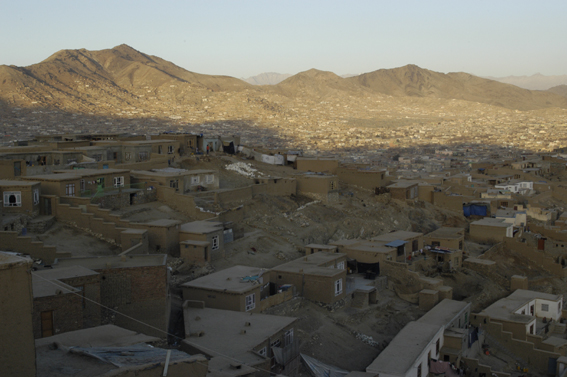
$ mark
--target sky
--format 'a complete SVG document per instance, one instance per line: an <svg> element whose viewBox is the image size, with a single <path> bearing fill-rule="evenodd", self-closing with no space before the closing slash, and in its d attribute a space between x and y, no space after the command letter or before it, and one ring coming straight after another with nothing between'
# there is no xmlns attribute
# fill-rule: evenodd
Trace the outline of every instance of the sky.
<svg viewBox="0 0 567 377"><path fill-rule="evenodd" d="M265 72L296 73L313 68L344 74L357 74L412 64L438 72L465 72L481 76L502 77L512 75L567 75L567 0L543 0L539 1L505 0L405 1L401 0L375 1L278 1L214 0L204 1L54 0L0 0L0 64L24 66L40 62L59 50L85 48L89 50L107 49L124 43L144 53L161 57L193 72L231 76L244 78Z"/></svg>

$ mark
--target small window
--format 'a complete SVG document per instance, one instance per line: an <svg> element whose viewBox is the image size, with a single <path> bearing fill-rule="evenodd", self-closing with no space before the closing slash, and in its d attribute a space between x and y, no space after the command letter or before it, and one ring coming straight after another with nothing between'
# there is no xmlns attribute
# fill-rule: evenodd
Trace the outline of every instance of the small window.
<svg viewBox="0 0 567 377"><path fill-rule="evenodd" d="M342 292L342 279L339 279L335 281L335 296L340 295Z"/></svg>
<svg viewBox="0 0 567 377"><path fill-rule="evenodd" d="M541 304L541 310L545 312L548 312L549 310L549 305L547 304Z"/></svg>
<svg viewBox="0 0 567 377"><path fill-rule="evenodd" d="M247 296L246 295L245 301L246 307L246 311L249 311L254 309L255 307L255 294L251 294Z"/></svg>
<svg viewBox="0 0 567 377"><path fill-rule="evenodd" d="M284 346L287 346L292 344L293 342L293 336L294 334L293 329L290 329L286 331L284 337Z"/></svg>
<svg viewBox="0 0 567 377"><path fill-rule="evenodd" d="M212 174L208 174L210 175L206 175L206 183L209 184L210 184L214 183L214 175Z"/></svg>
<svg viewBox="0 0 567 377"><path fill-rule="evenodd" d="M39 190L37 190L37 189L33 191L33 204L35 205L39 204L40 199L40 195Z"/></svg>
<svg viewBox="0 0 567 377"><path fill-rule="evenodd" d="M65 193L66 196L75 196L75 184L66 184L66 188Z"/></svg>
<svg viewBox="0 0 567 377"><path fill-rule="evenodd" d="M148 160L149 155L148 152L140 152L139 155L139 160L142 161Z"/></svg>
<svg viewBox="0 0 567 377"><path fill-rule="evenodd" d="M463 241L459 241L459 250L462 250L463 248Z"/></svg>
<svg viewBox="0 0 567 377"><path fill-rule="evenodd" d="M21 207L21 192L4 192L4 207Z"/></svg>
<svg viewBox="0 0 567 377"><path fill-rule="evenodd" d="M124 187L124 177L122 176L118 177L114 177L113 180L114 187Z"/></svg>
<svg viewBox="0 0 567 377"><path fill-rule="evenodd" d="M191 183L192 185L196 185L200 183L200 177L198 176L191 176Z"/></svg>
<svg viewBox="0 0 567 377"><path fill-rule="evenodd" d="M92 155L92 158L96 160L95 161L99 162L102 161L102 154L96 154Z"/></svg>
<svg viewBox="0 0 567 377"><path fill-rule="evenodd" d="M179 184L178 180L171 180L170 182L170 186L171 188L175 188L177 192L178 190L178 182Z"/></svg>
<svg viewBox="0 0 567 377"><path fill-rule="evenodd" d="M418 366L417 371L417 377L422 377L422 366L421 362Z"/></svg>
<svg viewBox="0 0 567 377"><path fill-rule="evenodd" d="M131 159L131 152L126 152L125 155L125 160L128 161Z"/></svg>
<svg viewBox="0 0 567 377"><path fill-rule="evenodd" d="M262 356L266 357L267 353L267 347L264 347L258 351L258 354Z"/></svg>
<svg viewBox="0 0 567 377"><path fill-rule="evenodd" d="M440 339L437 339L436 344L436 354L438 357L440 350Z"/></svg>
<svg viewBox="0 0 567 377"><path fill-rule="evenodd" d="M337 269L345 269L345 262L343 261L339 262L337 264Z"/></svg>
<svg viewBox="0 0 567 377"><path fill-rule="evenodd" d="M212 239L212 250L216 250L219 249L219 236L213 236Z"/></svg>
<svg viewBox="0 0 567 377"><path fill-rule="evenodd" d="M168 154L173 154L174 152L174 147L175 146L171 145L169 146L168 147Z"/></svg>
<svg viewBox="0 0 567 377"><path fill-rule="evenodd" d="M270 347L270 348L277 347L281 347L281 340L279 339L276 340L271 342Z"/></svg>

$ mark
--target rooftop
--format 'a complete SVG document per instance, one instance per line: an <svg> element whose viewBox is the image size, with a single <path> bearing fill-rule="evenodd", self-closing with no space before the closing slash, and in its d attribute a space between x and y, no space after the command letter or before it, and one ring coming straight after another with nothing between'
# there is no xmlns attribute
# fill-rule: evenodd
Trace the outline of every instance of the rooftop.
<svg viewBox="0 0 567 377"><path fill-rule="evenodd" d="M457 239L462 238L464 235L464 228L445 227L441 227L434 231L425 235L425 237L434 238Z"/></svg>
<svg viewBox="0 0 567 377"><path fill-rule="evenodd" d="M399 230L394 232L383 234L382 235L371 238L372 241L381 241L388 242L398 240L405 240L405 241L421 236L423 236L423 233L404 231Z"/></svg>
<svg viewBox="0 0 567 377"><path fill-rule="evenodd" d="M445 326L451 322L471 305L470 303L448 299L444 299L438 304L415 322L431 324L438 326Z"/></svg>
<svg viewBox="0 0 567 377"><path fill-rule="evenodd" d="M211 290L216 290L225 291L238 294L247 292L261 285L260 278L263 274L268 272L268 270L255 267L241 266L236 266L213 273L188 282L181 285L182 287L199 288ZM246 280L242 279L246 277L251 278Z"/></svg>
<svg viewBox="0 0 567 377"><path fill-rule="evenodd" d="M255 347L295 322L298 318L263 314L240 312L207 308L198 308L192 307L186 303L184 307L184 314L185 328L187 333L184 342L193 346L212 356L221 356L229 357L247 365L254 365L264 360L263 358L250 352ZM190 333L198 333L203 332L203 336L190 336Z"/></svg>
<svg viewBox="0 0 567 377"><path fill-rule="evenodd" d="M218 231L223 229L223 222L207 221L192 221L194 222L185 223L180 226L180 232L200 234L204 234Z"/></svg>
<svg viewBox="0 0 567 377"><path fill-rule="evenodd" d="M55 269L47 269L34 272L34 275L38 275L43 278L48 280L67 279L71 278L87 276L98 275L98 273L82 266L73 266L63 267Z"/></svg>
<svg viewBox="0 0 567 377"><path fill-rule="evenodd" d="M507 227L511 227L514 225L511 223L506 223L504 219L492 218L483 218L483 219L472 222L471 221L471 225L487 226L500 227L509 228Z"/></svg>
<svg viewBox="0 0 567 377"><path fill-rule="evenodd" d="M499 300L483 310L482 313L491 318L516 322L527 323L532 322L536 318L529 315L516 314L515 312L528 303L533 300L539 299L557 302L562 299L562 295L556 295L533 291L518 289L511 294L509 296Z"/></svg>
<svg viewBox="0 0 567 377"><path fill-rule="evenodd" d="M6 180L0 180L0 187L4 187L23 186L32 186L37 184L41 182L26 181Z"/></svg>
<svg viewBox="0 0 567 377"><path fill-rule="evenodd" d="M94 270L100 270L112 268L128 268L137 267L160 266L165 266L167 255L163 254L148 254L146 255L107 256L84 257L68 258L60 258L53 265L54 268L59 268L71 266L80 266Z"/></svg>
<svg viewBox="0 0 567 377"><path fill-rule="evenodd" d="M4 269L8 269L18 265L31 265L33 261L31 259L18 256L13 253L0 251L0 270Z"/></svg>
<svg viewBox="0 0 567 377"><path fill-rule="evenodd" d="M302 273L310 275L329 276L334 276L339 275L345 272L345 270L327 267L320 267L322 265L346 256L346 254L342 253L317 252L312 254L302 257L290 262L282 264L271 269L274 271L278 271L296 273Z"/></svg>

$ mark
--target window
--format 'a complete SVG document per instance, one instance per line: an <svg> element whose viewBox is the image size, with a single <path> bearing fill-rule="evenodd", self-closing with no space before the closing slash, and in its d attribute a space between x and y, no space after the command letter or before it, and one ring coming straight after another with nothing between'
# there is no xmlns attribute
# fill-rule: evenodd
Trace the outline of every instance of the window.
<svg viewBox="0 0 567 377"><path fill-rule="evenodd" d="M337 269L345 269L345 262L343 261L339 262L337 264Z"/></svg>
<svg viewBox="0 0 567 377"><path fill-rule="evenodd" d="M330 180L330 190L335 190L337 188L336 181L332 180L331 182Z"/></svg>
<svg viewBox="0 0 567 377"><path fill-rule="evenodd" d="M335 281L335 296L340 295L342 292L342 279L339 279Z"/></svg>
<svg viewBox="0 0 567 377"><path fill-rule="evenodd" d="M124 187L124 177L122 176L118 176L120 177L114 177L113 180L114 187Z"/></svg>
<svg viewBox="0 0 567 377"><path fill-rule="evenodd" d="M192 185L196 185L200 183L200 177L198 176L191 176L191 183Z"/></svg>
<svg viewBox="0 0 567 377"><path fill-rule="evenodd" d="M246 295L245 301L246 307L246 311L249 311L254 309L255 307L255 294L251 294L247 296Z"/></svg>
<svg viewBox="0 0 567 377"><path fill-rule="evenodd" d="M432 241L431 244L433 247L440 247L440 242L438 241Z"/></svg>
<svg viewBox="0 0 567 377"><path fill-rule="evenodd" d="M267 347L264 347L258 351L258 354L262 356L266 357L267 353Z"/></svg>
<svg viewBox="0 0 567 377"><path fill-rule="evenodd" d="M66 196L75 196L75 184L66 184L66 188L65 193Z"/></svg>
<svg viewBox="0 0 567 377"><path fill-rule="evenodd" d="M162 147L160 144L158 147L158 154L162 154Z"/></svg>
<svg viewBox="0 0 567 377"><path fill-rule="evenodd" d="M418 240L413 240L412 243L412 251L416 251L418 250L418 246L419 244Z"/></svg>
<svg viewBox="0 0 567 377"><path fill-rule="evenodd" d="M94 160L98 162L102 161L102 154L95 154L91 157L94 159L96 159Z"/></svg>
<svg viewBox="0 0 567 377"><path fill-rule="evenodd" d="M459 248L458 246L459 250L461 250L463 249L463 241L459 241Z"/></svg>
<svg viewBox="0 0 567 377"><path fill-rule="evenodd" d="M219 249L219 236L217 235L212 237L212 250L216 250Z"/></svg>
<svg viewBox="0 0 567 377"><path fill-rule="evenodd" d="M541 310L546 312L549 311L549 305L547 304L541 304Z"/></svg>
<svg viewBox="0 0 567 377"><path fill-rule="evenodd" d="M83 180L82 178L80 181L80 191L85 191L85 186L86 188L85 182L84 178Z"/></svg>
<svg viewBox="0 0 567 377"><path fill-rule="evenodd" d="M125 155L125 160L128 161L131 159L131 152L126 152Z"/></svg>
<svg viewBox="0 0 567 377"><path fill-rule="evenodd" d="M270 347L270 348L277 347L281 347L281 340L279 339L276 340L271 342Z"/></svg>
<svg viewBox="0 0 567 377"><path fill-rule="evenodd" d="M174 147L175 146L171 145L169 146L168 147L168 154L173 154L174 152Z"/></svg>
<svg viewBox="0 0 567 377"><path fill-rule="evenodd" d="M214 175L212 174L208 174L210 175L206 175L206 183L209 184L210 184L214 183Z"/></svg>
<svg viewBox="0 0 567 377"><path fill-rule="evenodd" d="M21 207L21 192L4 192L4 207Z"/></svg>
<svg viewBox="0 0 567 377"><path fill-rule="evenodd" d="M421 362L418 366L417 371L417 377L422 377L422 366Z"/></svg>
<svg viewBox="0 0 567 377"><path fill-rule="evenodd" d="M438 357L440 350L440 339L437 339L436 344L436 354Z"/></svg>
<svg viewBox="0 0 567 377"><path fill-rule="evenodd" d="M39 190L37 190L37 189L33 191L33 204L35 205L39 204L40 199L40 195Z"/></svg>
<svg viewBox="0 0 567 377"><path fill-rule="evenodd" d="M149 155L148 152L139 152L139 160L142 161L148 160Z"/></svg>
<svg viewBox="0 0 567 377"><path fill-rule="evenodd" d="M175 188L177 192L178 190L178 180L171 180L170 182L170 186L171 188Z"/></svg>
<svg viewBox="0 0 567 377"><path fill-rule="evenodd" d="M293 342L293 329L290 329L286 331L284 335L284 347L292 344Z"/></svg>

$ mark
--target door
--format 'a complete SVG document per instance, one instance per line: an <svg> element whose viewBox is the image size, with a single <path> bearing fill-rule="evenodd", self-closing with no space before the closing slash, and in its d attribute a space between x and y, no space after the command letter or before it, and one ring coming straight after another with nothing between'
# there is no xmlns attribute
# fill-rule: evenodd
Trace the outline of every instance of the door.
<svg viewBox="0 0 567 377"><path fill-rule="evenodd" d="M104 177L102 177L97 180L97 189L98 191L102 191L104 189L105 185L105 181Z"/></svg>
<svg viewBox="0 0 567 377"><path fill-rule="evenodd" d="M46 312L41 312L41 327L42 337L48 337L53 335L53 311L44 311Z"/></svg>
<svg viewBox="0 0 567 377"><path fill-rule="evenodd" d="M51 200L48 198L44 198L44 207L45 215L52 215Z"/></svg>
<svg viewBox="0 0 567 377"><path fill-rule="evenodd" d="M21 163L20 161L16 161L15 163L14 161L14 176L16 177L21 176Z"/></svg>

